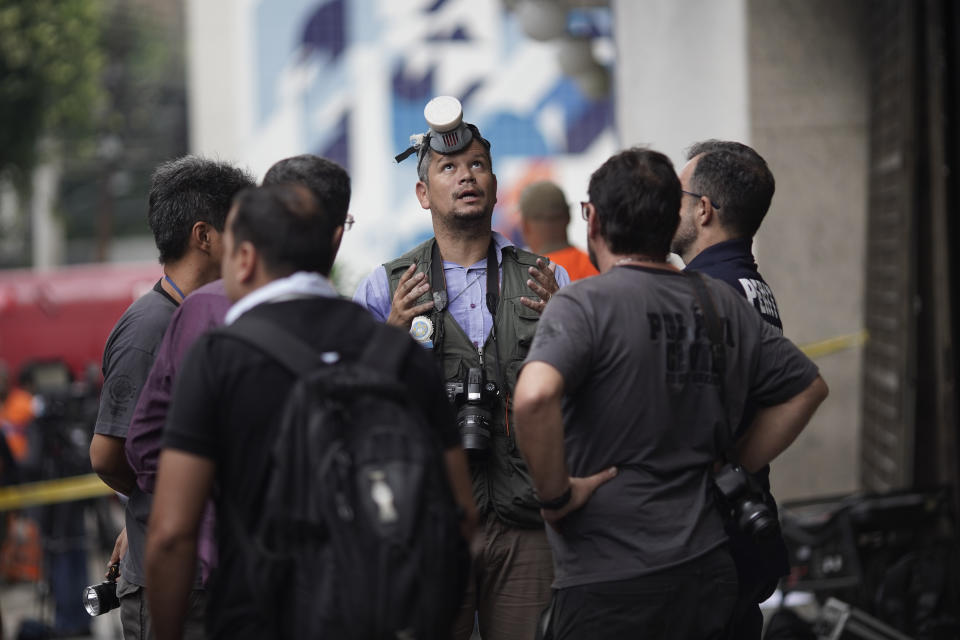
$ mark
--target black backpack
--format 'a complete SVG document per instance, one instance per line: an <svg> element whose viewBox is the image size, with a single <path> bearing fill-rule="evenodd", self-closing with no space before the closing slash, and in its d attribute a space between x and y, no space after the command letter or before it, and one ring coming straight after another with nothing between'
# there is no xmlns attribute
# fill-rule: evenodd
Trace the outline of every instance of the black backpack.
<svg viewBox="0 0 960 640"><path fill-rule="evenodd" d="M321 354L278 325L255 317L246 317L222 331L265 352L298 376L286 400L273 449L262 515L255 532L243 531L236 514L226 514L244 550L249 592L256 595L265 621L283 638L327 638L369 640L426 640L447 638L462 600L469 570L468 548L459 530L460 516L447 480L441 445L399 378L406 355L417 345L402 331L379 324L359 361L340 362L334 354Z"/></svg>

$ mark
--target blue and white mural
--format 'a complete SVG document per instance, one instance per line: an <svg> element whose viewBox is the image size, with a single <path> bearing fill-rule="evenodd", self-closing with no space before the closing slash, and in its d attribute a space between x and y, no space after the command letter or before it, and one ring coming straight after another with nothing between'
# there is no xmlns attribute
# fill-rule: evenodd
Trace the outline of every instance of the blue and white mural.
<svg viewBox="0 0 960 640"><path fill-rule="evenodd" d="M493 226L518 241L516 202L523 187L532 181L550 177L565 187L570 203L584 198L589 174L616 149L612 96L590 98L559 67L556 44L527 39L516 17L495 0L266 0L251 3L250 35L253 75L249 138L250 162L260 174L276 159L304 151L338 160L352 173L354 191L351 212L358 222L345 238L338 265L346 289L377 264L400 253L432 234L429 213L421 209L414 196L415 162L394 163L393 156L409 146L409 135L426 130L422 107L435 95L453 95L463 103L465 119L478 125L490 142L500 187ZM588 9L568 13L568 32L591 39L594 46L612 51L609 9ZM571 240L583 245L582 225L571 229Z"/></svg>

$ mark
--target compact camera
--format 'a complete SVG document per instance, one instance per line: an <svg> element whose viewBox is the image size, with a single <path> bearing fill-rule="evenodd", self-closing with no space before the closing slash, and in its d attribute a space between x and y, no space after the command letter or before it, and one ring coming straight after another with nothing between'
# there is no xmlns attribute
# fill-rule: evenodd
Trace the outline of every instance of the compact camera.
<svg viewBox="0 0 960 640"><path fill-rule="evenodd" d="M727 464L714 474L715 485L721 497L721 507L727 509L732 520L740 532L760 541L770 538L779 531L779 522L764 501L762 492L754 478L738 465Z"/></svg>
<svg viewBox="0 0 960 640"><path fill-rule="evenodd" d="M101 615L119 607L119 600L116 593L117 587L116 580L119 575L119 563L110 565L107 576L107 580L99 584L89 586L84 589L82 597L84 608L91 617Z"/></svg>
<svg viewBox="0 0 960 640"><path fill-rule="evenodd" d="M475 454L485 453L490 447L493 412L499 392L496 383L487 380L483 369L471 366L462 381L446 382L446 390L449 401L457 410L456 424L461 435L463 447L468 453Z"/></svg>

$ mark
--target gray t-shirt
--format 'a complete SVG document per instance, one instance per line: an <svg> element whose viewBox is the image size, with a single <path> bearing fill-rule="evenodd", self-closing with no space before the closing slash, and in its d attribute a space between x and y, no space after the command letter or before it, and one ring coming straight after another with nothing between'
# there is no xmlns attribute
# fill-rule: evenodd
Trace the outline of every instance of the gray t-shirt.
<svg viewBox="0 0 960 640"><path fill-rule="evenodd" d="M717 376L711 372L710 344L691 281L681 273L641 267L616 267L605 274L573 283L552 297L540 321L527 362L542 361L555 367L564 377L565 450L571 475L588 476L615 464L621 469L616 478L601 486L584 508L563 519L559 532L547 527L556 567L555 588L628 579L693 560L722 544L726 539L720 515L713 503L710 468L731 443L729 425L738 425L748 395L762 407L782 403L806 388L819 373L815 365L757 314L745 300L723 282L705 278L719 315L727 320L726 345L725 403L721 403Z"/></svg>
<svg viewBox="0 0 960 640"><path fill-rule="evenodd" d="M123 314L108 337L104 351L103 366L104 383L101 394L95 433L125 439L138 397L148 376L159 346L172 315L178 305L161 287L159 281L154 288L133 303ZM130 495L125 511L128 545L128 552L121 561L121 573L127 582L139 586L145 585L145 574L143 566L147 523L152 499L137 488Z"/></svg>

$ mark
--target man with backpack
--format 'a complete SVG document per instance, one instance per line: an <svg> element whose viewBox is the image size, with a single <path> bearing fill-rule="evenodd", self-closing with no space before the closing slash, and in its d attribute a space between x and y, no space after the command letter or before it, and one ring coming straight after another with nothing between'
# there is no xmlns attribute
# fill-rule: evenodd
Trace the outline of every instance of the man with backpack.
<svg viewBox="0 0 960 640"><path fill-rule="evenodd" d="M126 454L140 490L153 495L163 428L169 411L174 381L188 349L203 333L223 325L224 318L232 303L225 293L223 280L219 279L200 288L188 297L172 316L169 326L157 351L157 355L133 414L126 442ZM338 240L342 235L337 226L347 230L352 221L348 216L351 188L350 177L344 168L331 160L310 154L302 154L280 160L272 165L263 178L262 185L297 184L308 187L334 228L333 237ZM214 538L215 515L213 507L206 509L198 541L198 588L205 585L216 563L216 546ZM338 243L332 247L330 258L332 263L339 248Z"/></svg>
<svg viewBox="0 0 960 640"><path fill-rule="evenodd" d="M160 459L147 548L148 592L158 640L179 637L196 560L196 540L205 499L214 494L218 516L219 567L209 587L207 628L212 638L332 637L444 637L462 592L465 555L460 516L469 524L473 509L466 462L440 380L429 357L404 334L378 324L361 307L340 298L326 277L341 227L334 226L305 187L283 185L247 190L237 197L227 222L222 273L227 294L235 303L226 316L227 327L202 336L189 351L177 377Z"/></svg>

